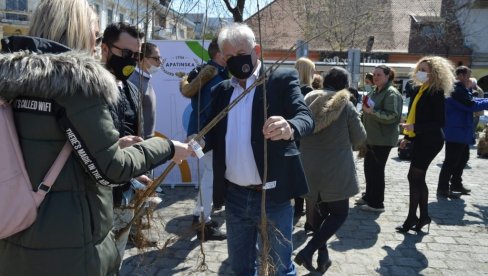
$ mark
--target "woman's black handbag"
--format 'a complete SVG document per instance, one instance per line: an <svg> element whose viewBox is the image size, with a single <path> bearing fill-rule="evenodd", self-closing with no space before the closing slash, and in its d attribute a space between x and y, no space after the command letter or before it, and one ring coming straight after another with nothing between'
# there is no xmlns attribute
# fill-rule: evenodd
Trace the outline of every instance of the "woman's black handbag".
<svg viewBox="0 0 488 276"><path fill-rule="evenodd" d="M412 157L413 143L412 141L407 141L407 143L405 147L403 149L399 147L400 143L399 141L398 145L398 155L399 159L404 160L411 160Z"/></svg>

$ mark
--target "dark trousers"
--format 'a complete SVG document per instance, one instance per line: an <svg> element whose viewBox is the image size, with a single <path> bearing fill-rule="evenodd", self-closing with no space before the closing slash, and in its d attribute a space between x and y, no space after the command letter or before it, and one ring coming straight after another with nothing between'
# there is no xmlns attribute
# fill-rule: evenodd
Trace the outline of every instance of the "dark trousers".
<svg viewBox="0 0 488 276"><path fill-rule="evenodd" d="M294 200L294 211L295 215L301 215L303 213L304 209L304 199L300 197L295 197Z"/></svg>
<svg viewBox="0 0 488 276"><path fill-rule="evenodd" d="M319 214L318 218L318 229L314 233L313 237L307 244L305 250L311 252L315 252L317 249L326 251L327 247L326 243L339 229L343 224L348 217L349 205L349 199L342 200L331 202L319 202L317 208Z"/></svg>
<svg viewBox="0 0 488 276"><path fill-rule="evenodd" d="M469 159L469 145L465 144L455 143L446 141L445 148L445 158L439 177L438 190L449 190L449 181L451 184L451 188L458 188L462 187L462 174L465 167Z"/></svg>
<svg viewBox="0 0 488 276"><path fill-rule="evenodd" d="M391 146L383 146L367 145L367 150L364 162L364 171L366 183L366 192L363 198L368 204L370 207L377 208L384 208L384 204L385 176L385 168L388 157L390 152L392 148Z"/></svg>

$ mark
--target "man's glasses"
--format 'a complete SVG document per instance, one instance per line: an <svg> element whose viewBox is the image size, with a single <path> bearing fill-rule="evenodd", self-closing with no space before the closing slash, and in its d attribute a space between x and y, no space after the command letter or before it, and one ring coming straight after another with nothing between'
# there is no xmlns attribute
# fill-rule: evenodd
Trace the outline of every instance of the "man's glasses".
<svg viewBox="0 0 488 276"><path fill-rule="evenodd" d="M132 58L136 60L139 60L141 53L139 52L134 52L131 50L127 49L123 49L116 46L112 44L111 47L113 47L121 51L121 57L126 58Z"/></svg>
<svg viewBox="0 0 488 276"><path fill-rule="evenodd" d="M148 58L155 60L154 61L158 62L162 62L162 58L159 56L155 56L157 57L145 57Z"/></svg>

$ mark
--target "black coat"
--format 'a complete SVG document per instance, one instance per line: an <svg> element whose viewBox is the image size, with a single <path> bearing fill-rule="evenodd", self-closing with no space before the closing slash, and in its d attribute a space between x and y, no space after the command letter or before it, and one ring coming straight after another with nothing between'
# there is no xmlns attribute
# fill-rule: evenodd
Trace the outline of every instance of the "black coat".
<svg viewBox="0 0 488 276"><path fill-rule="evenodd" d="M442 128L444 127L445 117L445 98L443 90L438 91L434 91L430 90L424 92L417 104L416 111L416 115L414 129L416 136L423 136L433 142L444 141L444 134ZM409 111L410 113L411 106L415 98L419 91L420 87L416 86L412 91L409 107Z"/></svg>
<svg viewBox="0 0 488 276"><path fill-rule="evenodd" d="M310 111L304 102L300 89L297 71L289 69L278 69L268 76L266 83L267 92L268 116L283 116L294 129L294 137L296 141L301 137L312 132L314 128L314 124ZM268 141L268 168L267 181L277 181L276 188L268 190L271 200L278 203L287 201L292 198L304 195L308 192L308 188L301 161L299 151L294 141ZM214 195L226 190L224 186L225 181L224 177L226 169L225 156L226 143L225 138L227 130L227 115L206 135L206 150L213 149L214 187ZM263 178L264 150L264 138L262 130L264 124L263 105L263 88L261 84L256 88L253 101L251 129L251 143L256 163L261 179ZM226 80L213 88L212 93L215 97L213 101L211 118L215 117L220 111L228 105L233 91L231 80ZM222 197L214 197L214 204L218 206Z"/></svg>

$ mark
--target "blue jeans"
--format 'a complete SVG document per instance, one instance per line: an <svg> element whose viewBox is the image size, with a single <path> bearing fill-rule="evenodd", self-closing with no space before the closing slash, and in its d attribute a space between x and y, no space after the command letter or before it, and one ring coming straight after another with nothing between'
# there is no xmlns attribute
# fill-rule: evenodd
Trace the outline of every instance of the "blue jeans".
<svg viewBox="0 0 488 276"><path fill-rule="evenodd" d="M226 196L226 213L227 239L229 260L234 273L239 276L248 275L257 275L258 271L258 264L257 259L259 247L258 240L260 222L261 202L261 192L252 190L237 186L233 184L229 184ZM290 201L282 203L273 203L267 194L266 203L266 210L268 225L268 237L270 248L269 256L274 270L274 275L296 275L295 267L291 259L293 249L292 240L292 231L293 209Z"/></svg>

